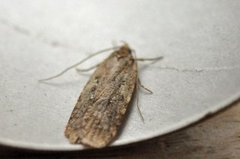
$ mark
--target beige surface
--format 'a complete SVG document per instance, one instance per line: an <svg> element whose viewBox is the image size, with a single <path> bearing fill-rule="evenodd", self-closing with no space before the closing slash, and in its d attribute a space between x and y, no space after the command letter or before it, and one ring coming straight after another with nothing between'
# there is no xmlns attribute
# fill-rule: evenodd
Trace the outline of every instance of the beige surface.
<svg viewBox="0 0 240 159"><path fill-rule="evenodd" d="M60 152L56 153L52 152L35 152L23 150L10 149L5 147L0 147L0 157L15 156L23 156L23 158L38 158L42 157L51 158L55 157L63 159L70 157L73 158L104 158L113 159L117 158L119 159L123 158L130 159L148 159L146 158L155 159L196 159L200 158L219 159L238 159L240 155L240 100L228 108L220 112L186 128L177 132L161 137L160 137L143 142L134 144L128 146L94 151L74 152Z"/></svg>

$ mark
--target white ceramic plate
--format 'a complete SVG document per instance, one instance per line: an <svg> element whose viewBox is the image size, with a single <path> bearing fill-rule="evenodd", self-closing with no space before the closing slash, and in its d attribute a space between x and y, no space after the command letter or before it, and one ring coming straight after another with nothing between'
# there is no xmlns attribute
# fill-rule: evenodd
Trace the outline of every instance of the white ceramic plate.
<svg viewBox="0 0 240 159"><path fill-rule="evenodd" d="M94 0L90 1L84 0L54 0L50 1L34 0L11 1L1 0L0 5L0 128L0 143L5 145L42 150L80 150L85 149L80 145L70 145L63 134L65 126L78 97L90 74L80 75L73 70L61 77L52 81L48 84L38 83L38 79L44 78L55 74L72 64L87 56L91 52L97 51L104 48L111 47L111 42L123 40L128 42L136 52L139 57L147 57L164 56L164 60L151 65L147 63L140 64L140 77L144 85L153 91L154 95L148 95L141 91L140 96L140 106L146 122L142 122L137 112L136 103L134 102L126 123L120 136L112 145L121 145L143 140L168 133L190 124L202 118L208 114L213 113L239 98L240 94L240 25L239 21L240 13L240 1L216 0L209 1L175 0L168 1L162 0L145 1L141 0L102 1ZM91 66L104 58L106 56L99 56L85 63L84 68Z"/></svg>

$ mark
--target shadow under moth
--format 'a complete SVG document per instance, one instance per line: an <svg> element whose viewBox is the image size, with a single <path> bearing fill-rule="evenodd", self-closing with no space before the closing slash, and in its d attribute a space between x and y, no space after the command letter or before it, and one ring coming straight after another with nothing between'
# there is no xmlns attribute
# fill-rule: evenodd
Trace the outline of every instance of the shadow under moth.
<svg viewBox="0 0 240 159"><path fill-rule="evenodd" d="M133 96L135 89L141 86L149 92L152 92L141 85L138 75L137 61L144 61L146 60L153 61L161 59L162 57L143 59L134 58L132 51L128 45L126 44L114 49L113 53L102 62L96 66L96 69L85 86L73 110L64 132L70 143L75 144L81 144L96 148L102 148L107 146L114 140L118 133L120 126L121 126L130 102ZM66 69L57 75L40 81L45 81L58 77L70 69L75 67L90 58L89 57ZM90 56L92 57L104 51L101 51ZM78 70L81 71L87 71L95 67L84 70Z"/></svg>

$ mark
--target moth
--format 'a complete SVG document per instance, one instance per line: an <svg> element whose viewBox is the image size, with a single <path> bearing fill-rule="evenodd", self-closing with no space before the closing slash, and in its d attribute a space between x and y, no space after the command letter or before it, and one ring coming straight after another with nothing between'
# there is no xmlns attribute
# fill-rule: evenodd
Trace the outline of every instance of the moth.
<svg viewBox="0 0 240 159"><path fill-rule="evenodd" d="M124 45L118 48L108 57L102 62L96 66L96 69L85 86L73 110L64 132L70 143L75 144L81 144L96 148L102 148L107 146L115 139L122 124L131 100L136 89L139 85L151 92L141 84L138 78L138 72L137 61L152 60L157 60L163 57L159 57L150 59L137 59L133 57L132 50L126 43ZM44 80L48 80L60 76L65 72L83 62L82 61L68 68L59 74Z"/></svg>

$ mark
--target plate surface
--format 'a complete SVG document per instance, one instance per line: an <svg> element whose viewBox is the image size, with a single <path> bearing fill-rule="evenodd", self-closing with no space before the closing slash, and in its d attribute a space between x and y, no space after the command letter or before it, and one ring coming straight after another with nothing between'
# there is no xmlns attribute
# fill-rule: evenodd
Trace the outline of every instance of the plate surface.
<svg viewBox="0 0 240 159"><path fill-rule="evenodd" d="M88 53L111 47L111 41L127 41L136 52L138 57L149 57L164 56L163 60L153 64L139 62L139 75L143 84L154 92L153 96L140 91L140 107L145 119L144 124L137 113L136 101L133 102L128 118L119 137L112 145L121 145L143 140L168 133L188 125L202 118L208 114L213 113L225 107L240 97L240 24L239 20L240 14L240 1L216 0L209 1L175 0L168 1L158 0L147 1L141 0L102 1L54 0L50 1L34 0L11 1L1 0L0 5L0 94L0 143L5 145L42 150L80 150L85 149L80 145L70 145L63 134L65 126L81 91L88 79L90 73L79 75L74 69L59 78L51 81L47 84L39 83L38 80L55 74L74 63L89 55ZM86 68L95 64L108 55L104 54L86 62L82 67Z"/></svg>

